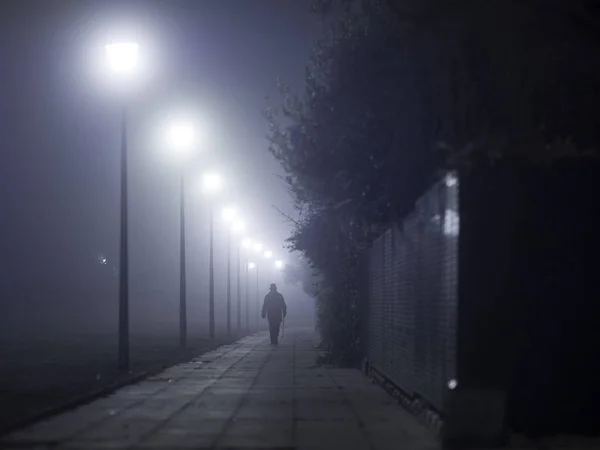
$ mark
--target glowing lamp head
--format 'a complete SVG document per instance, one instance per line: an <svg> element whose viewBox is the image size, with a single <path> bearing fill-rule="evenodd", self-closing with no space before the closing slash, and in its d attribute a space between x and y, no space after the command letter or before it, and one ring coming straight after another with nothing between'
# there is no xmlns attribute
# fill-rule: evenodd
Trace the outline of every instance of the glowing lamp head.
<svg viewBox="0 0 600 450"><path fill-rule="evenodd" d="M245 224L243 221L239 220L238 220L234 222L231 228L232 233L237 234L243 232L245 228Z"/></svg>
<svg viewBox="0 0 600 450"><path fill-rule="evenodd" d="M237 213L234 207L228 207L223 209L222 213L222 217L224 221L229 222L233 220L236 217Z"/></svg>
<svg viewBox="0 0 600 450"><path fill-rule="evenodd" d="M256 266L256 264L252 262L249 262L248 265L248 269L254 269Z"/></svg>
<svg viewBox="0 0 600 450"><path fill-rule="evenodd" d="M133 42L123 42L119 43L113 43L105 46L107 58L110 67L113 72L121 74L125 74L133 72L138 62L138 52L139 48L137 43Z"/></svg>
<svg viewBox="0 0 600 450"><path fill-rule="evenodd" d="M194 141L195 134L194 133L194 129L191 124L185 123L178 123L171 126L169 130L169 138L170 142L174 149L179 150L189 150L192 145Z"/></svg>
<svg viewBox="0 0 600 450"><path fill-rule="evenodd" d="M272 257L273 256L273 252L269 250L268 250L264 252L264 257L268 259Z"/></svg>
<svg viewBox="0 0 600 450"><path fill-rule="evenodd" d="M223 186L223 181L220 175L212 173L210 174L205 174L202 180L202 185L205 192L211 193L215 193L221 190Z"/></svg>
<svg viewBox="0 0 600 450"><path fill-rule="evenodd" d="M445 182L446 186L451 187L456 185L458 181L456 177L454 175L450 174L448 174L445 178Z"/></svg>
<svg viewBox="0 0 600 450"><path fill-rule="evenodd" d="M284 265L283 261L279 260L275 261L275 267L278 269L282 269Z"/></svg>
<svg viewBox="0 0 600 450"><path fill-rule="evenodd" d="M448 388L451 390L455 390L458 386L458 381L455 379L450 379L447 384Z"/></svg>

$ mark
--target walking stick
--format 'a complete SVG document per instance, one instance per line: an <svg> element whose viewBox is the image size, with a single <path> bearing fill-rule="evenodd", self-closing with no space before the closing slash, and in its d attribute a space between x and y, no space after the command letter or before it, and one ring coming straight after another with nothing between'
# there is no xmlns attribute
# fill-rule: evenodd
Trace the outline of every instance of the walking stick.
<svg viewBox="0 0 600 450"><path fill-rule="evenodd" d="M285 323L285 316L284 318L283 316L282 321L281 337L283 340L284 335Z"/></svg>

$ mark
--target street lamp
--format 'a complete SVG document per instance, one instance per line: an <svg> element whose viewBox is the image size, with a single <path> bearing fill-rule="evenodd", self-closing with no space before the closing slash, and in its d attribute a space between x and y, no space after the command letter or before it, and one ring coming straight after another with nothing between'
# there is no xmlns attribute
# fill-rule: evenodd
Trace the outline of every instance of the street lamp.
<svg viewBox="0 0 600 450"><path fill-rule="evenodd" d="M279 260L275 261L275 268L279 270L283 269L284 265L283 261Z"/></svg>
<svg viewBox="0 0 600 450"><path fill-rule="evenodd" d="M252 245L252 239L245 237L241 242L241 246L245 251L246 249L245 268L246 268L245 273L245 316L246 330L249 330L249 303L248 280L248 272L249 268L248 253L251 249Z"/></svg>
<svg viewBox="0 0 600 450"><path fill-rule="evenodd" d="M139 56L139 47L137 43L133 42L119 42L105 45L105 47L108 63L112 71L117 74L129 74L133 72L138 62Z"/></svg>
<svg viewBox="0 0 600 450"><path fill-rule="evenodd" d="M268 250L264 252L264 257L268 259L269 259L273 256L273 252L269 250Z"/></svg>
<svg viewBox="0 0 600 450"><path fill-rule="evenodd" d="M240 278L241 272L240 268L241 260L240 250L241 242L236 247L237 251L236 260L236 268L237 290L237 328L239 333L241 330L241 285ZM240 220L235 220L233 224L230 229L231 233L237 235L245 230L245 223Z"/></svg>
<svg viewBox="0 0 600 450"><path fill-rule="evenodd" d="M180 347L185 348L187 344L187 316L186 293L187 289L186 282L185 223L185 164L183 160L181 161L180 184L180 306L180 312L179 318L180 324ZM169 131L169 139L172 150L186 157L191 150L194 142L194 130L192 124L176 122L171 124Z"/></svg>
<svg viewBox="0 0 600 450"><path fill-rule="evenodd" d="M231 336L231 235L232 231L230 227L227 233L227 336ZM222 212L222 219L229 223L237 216L237 210L233 207L225 207Z"/></svg>
<svg viewBox="0 0 600 450"><path fill-rule="evenodd" d="M259 303L259 277L258 264L253 262L249 262L251 263L248 263L248 269L254 269L256 274L256 329L258 332L259 323L258 319L259 313L258 315ZM248 281L248 276L247 279Z"/></svg>
<svg viewBox="0 0 600 450"><path fill-rule="evenodd" d="M215 338L215 321L214 298L214 217L213 205L211 204L209 210L209 232L210 236L209 253L209 338L214 341ZM202 186L205 193L212 194L218 193L223 187L223 181L220 175L215 173L208 173L210 174L205 174L202 180Z"/></svg>
<svg viewBox="0 0 600 450"><path fill-rule="evenodd" d="M177 151L181 153L187 154L191 149L192 145L194 141L194 130L193 126L189 123L172 123L169 132L169 138L171 146Z"/></svg>
<svg viewBox="0 0 600 450"><path fill-rule="evenodd" d="M215 173L208 173L203 176L202 181L203 192L210 194L218 192L223 188L223 179L219 174Z"/></svg>
<svg viewBox="0 0 600 450"><path fill-rule="evenodd" d="M128 209L127 126L127 112L126 103L123 102L121 114L121 178L120 201L120 243L119 272L119 339L118 362L120 370L129 370L129 297L128 222ZM113 43L105 46L107 61L112 71L116 74L122 76L130 75L134 70L138 61L138 44L133 42L123 42L119 43Z"/></svg>
<svg viewBox="0 0 600 450"><path fill-rule="evenodd" d="M244 222L241 220L235 220L232 225L231 228L231 232L236 235L244 231L246 227Z"/></svg>
<svg viewBox="0 0 600 450"><path fill-rule="evenodd" d="M223 220L227 222L231 222L237 215L237 210L233 207L225 207L222 212L222 216Z"/></svg>

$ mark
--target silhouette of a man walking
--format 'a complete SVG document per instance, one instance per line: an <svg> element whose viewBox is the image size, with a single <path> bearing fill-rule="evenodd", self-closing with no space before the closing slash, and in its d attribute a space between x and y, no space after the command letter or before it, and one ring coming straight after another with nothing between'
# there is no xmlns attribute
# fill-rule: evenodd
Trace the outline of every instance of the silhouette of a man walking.
<svg viewBox="0 0 600 450"><path fill-rule="evenodd" d="M277 291L276 283L270 283L270 292L265 296L261 314L263 319L267 316L269 323L271 345L278 345L278 340L281 322L284 317L285 319L287 312L287 307L282 294Z"/></svg>

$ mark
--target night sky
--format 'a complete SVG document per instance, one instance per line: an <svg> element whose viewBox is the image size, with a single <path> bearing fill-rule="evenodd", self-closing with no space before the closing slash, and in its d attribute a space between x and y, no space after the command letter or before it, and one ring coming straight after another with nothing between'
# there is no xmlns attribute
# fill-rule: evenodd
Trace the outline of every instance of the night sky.
<svg viewBox="0 0 600 450"><path fill-rule="evenodd" d="M172 113L191 112L204 129L205 138L189 168L187 205L190 317L206 308L196 300L206 297L207 237L207 202L194 188L194 181L204 169L216 168L230 180L235 180L233 200L241 206L253 233L282 257L288 257L282 247L290 228L271 205L292 213L287 193L276 173L281 171L267 150L267 125L261 114L266 94L275 94L277 76L299 89L311 47L323 29L319 18L310 12L310 0L256 0L172 1L156 2L2 1L0 40L0 228L0 291L3 322L25 327L45 323L63 323L65 316L92 317L99 323L116 319L116 277L113 273L118 254L119 168L119 99L128 98L130 166L130 231L132 322L136 322L136 308L143 309L146 316L177 315L179 238L178 166L161 141L161 128ZM110 81L104 66L104 43L110 36L119 36L123 29L135 35L143 57L139 77L126 98ZM223 248L223 234L217 236L217 249ZM107 258L107 265L99 264L99 257ZM222 292L222 279L216 289Z"/></svg>

